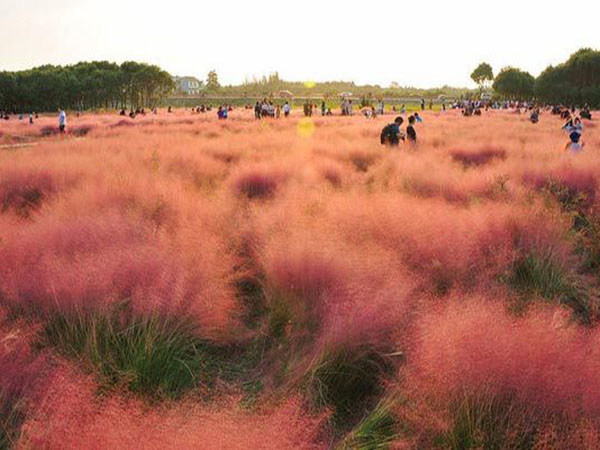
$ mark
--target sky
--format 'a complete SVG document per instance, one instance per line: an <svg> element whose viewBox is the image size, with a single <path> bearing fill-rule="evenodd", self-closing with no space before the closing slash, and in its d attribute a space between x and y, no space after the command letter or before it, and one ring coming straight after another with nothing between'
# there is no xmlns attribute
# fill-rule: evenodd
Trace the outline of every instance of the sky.
<svg viewBox="0 0 600 450"><path fill-rule="evenodd" d="M177 0L173 1L135 0L0 0L0 28L3 38L0 47L0 70L21 70L45 64L69 64L84 60L139 61L158 65L173 75L187 75L205 79L209 70L217 70L221 84L237 84L253 77L277 71L282 79L296 81L340 80L387 86L391 83L424 88L446 85L474 87L469 75L482 60L491 63L495 73L501 68L510 65L526 70L536 76L548 65L561 63L580 47L600 48L600 0L566 2L526 0L482 1L466 0L442 1L420 0L407 1L271 0L235 1Z"/></svg>

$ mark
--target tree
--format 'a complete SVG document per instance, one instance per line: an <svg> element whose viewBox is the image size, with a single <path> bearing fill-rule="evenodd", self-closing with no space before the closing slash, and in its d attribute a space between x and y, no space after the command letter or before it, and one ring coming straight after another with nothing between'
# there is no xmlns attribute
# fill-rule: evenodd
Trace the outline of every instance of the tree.
<svg viewBox="0 0 600 450"><path fill-rule="evenodd" d="M536 81L536 94L541 101L554 104L579 105L588 104L594 108L600 107L600 51L584 48L571 55L565 63L547 67L540 75Z"/></svg>
<svg viewBox="0 0 600 450"><path fill-rule="evenodd" d="M512 100L527 100L532 98L534 94L535 80L532 75L519 69L511 67L506 67L501 70L494 80L493 85L493 89L500 95L505 98Z"/></svg>
<svg viewBox="0 0 600 450"><path fill-rule="evenodd" d="M218 80L218 76L215 70L211 70L208 74L207 76L207 80L206 87L208 90L215 90L221 87Z"/></svg>
<svg viewBox="0 0 600 450"><path fill-rule="evenodd" d="M491 66L487 62L483 62L471 73L471 77L475 83L479 86L480 92L486 86L484 85L491 83L494 79L493 71Z"/></svg>
<svg viewBox="0 0 600 450"><path fill-rule="evenodd" d="M93 62L82 62L69 66L58 66L46 65L23 71L0 73L0 109L19 111L51 111L60 106L71 109L83 109L152 106L172 90L173 82L169 74L156 66L129 61L119 65L105 61L95 61Z"/></svg>

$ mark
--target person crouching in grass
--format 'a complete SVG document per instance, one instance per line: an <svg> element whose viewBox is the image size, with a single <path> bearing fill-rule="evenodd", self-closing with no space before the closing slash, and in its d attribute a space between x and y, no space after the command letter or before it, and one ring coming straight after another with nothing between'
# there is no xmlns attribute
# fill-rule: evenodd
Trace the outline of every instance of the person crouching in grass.
<svg viewBox="0 0 600 450"><path fill-rule="evenodd" d="M393 123L387 125L382 129L380 137L381 144L391 147L395 147L399 146L400 140L404 141L405 137L403 131L401 130L401 126L404 121L402 117L398 116Z"/></svg>

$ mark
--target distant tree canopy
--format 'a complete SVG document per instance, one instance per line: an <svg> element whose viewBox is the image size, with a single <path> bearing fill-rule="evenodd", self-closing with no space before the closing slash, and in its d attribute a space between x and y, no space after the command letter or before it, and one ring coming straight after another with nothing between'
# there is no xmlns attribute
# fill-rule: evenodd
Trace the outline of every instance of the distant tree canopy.
<svg viewBox="0 0 600 450"><path fill-rule="evenodd" d="M46 65L19 72L0 72L0 109L20 111L51 111L60 107L72 109L88 109L153 106L158 104L163 97L172 91L174 84L169 74L156 66L134 62L125 62L120 65L104 61L95 61L66 66L58 66Z"/></svg>
<svg viewBox="0 0 600 450"><path fill-rule="evenodd" d="M600 51L584 48L575 53L564 63L554 67L550 66L541 73L536 82L536 94L539 99L546 102L579 105L588 104L593 107L600 107Z"/></svg>
<svg viewBox="0 0 600 450"><path fill-rule="evenodd" d="M535 89L535 78L530 74L519 69L511 67L506 67L500 71L494 80L493 84L493 88L498 94L504 98L512 100L528 100L533 98Z"/></svg>
<svg viewBox="0 0 600 450"><path fill-rule="evenodd" d="M218 80L218 76L217 71L213 70L208 73L206 83L206 89L214 91L220 88L220 84Z"/></svg>
<svg viewBox="0 0 600 450"><path fill-rule="evenodd" d="M491 66L487 63L483 62L471 73L471 79L479 86L480 90L488 83L491 83L494 79L493 71Z"/></svg>

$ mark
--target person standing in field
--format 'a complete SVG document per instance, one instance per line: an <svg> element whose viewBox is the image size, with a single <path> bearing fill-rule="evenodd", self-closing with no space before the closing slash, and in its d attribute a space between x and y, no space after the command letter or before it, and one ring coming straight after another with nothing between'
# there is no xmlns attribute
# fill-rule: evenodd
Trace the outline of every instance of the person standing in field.
<svg viewBox="0 0 600 450"><path fill-rule="evenodd" d="M381 144L391 147L395 147L399 146L400 140L404 141L405 139L404 134L400 128L404 120L402 117L398 116L394 121L394 122L387 125L383 128L381 132L380 139Z"/></svg>
<svg viewBox="0 0 600 450"><path fill-rule="evenodd" d="M414 144L416 144L417 140L417 136L416 131L414 127L415 122L415 118L412 114L408 119L409 124L406 130L406 134L408 141Z"/></svg>
<svg viewBox="0 0 600 450"><path fill-rule="evenodd" d="M421 100L421 110L425 110L425 100L423 97Z"/></svg>
<svg viewBox="0 0 600 450"><path fill-rule="evenodd" d="M324 99L321 104L321 110L322 116L325 116L326 114L326 105Z"/></svg>
<svg viewBox="0 0 600 450"><path fill-rule="evenodd" d="M291 107L288 101L286 101L283 107L284 117L289 117L291 111Z"/></svg>
<svg viewBox="0 0 600 450"><path fill-rule="evenodd" d="M59 121L59 132L64 135L67 121L66 116L66 112L61 108L59 108L58 123Z"/></svg>

